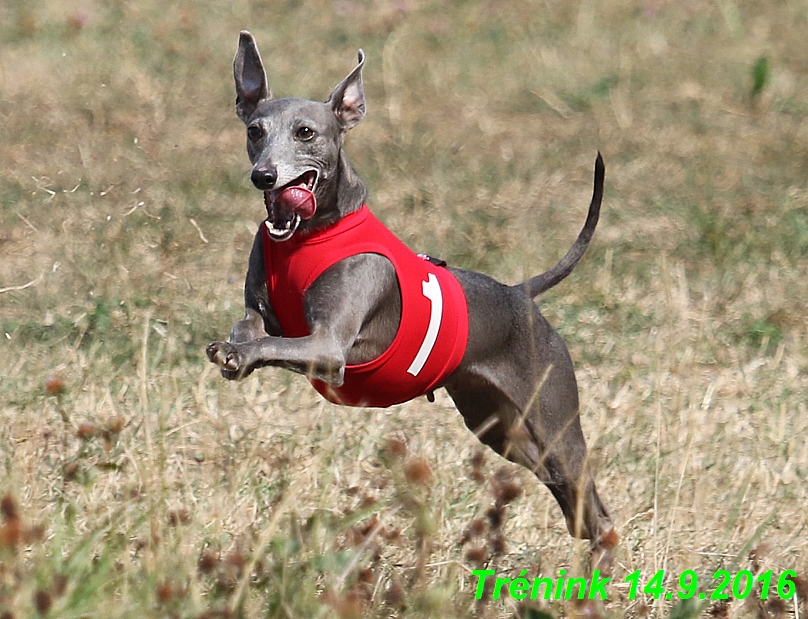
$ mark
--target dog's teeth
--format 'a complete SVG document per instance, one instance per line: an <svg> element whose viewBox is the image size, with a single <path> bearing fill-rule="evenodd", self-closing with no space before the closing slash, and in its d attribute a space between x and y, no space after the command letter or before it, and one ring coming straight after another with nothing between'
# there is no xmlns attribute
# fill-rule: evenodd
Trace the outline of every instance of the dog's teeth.
<svg viewBox="0 0 808 619"><path fill-rule="evenodd" d="M282 228L278 228L271 222L267 220L265 224L272 238L277 241L285 241L292 237L301 222L301 217L296 213L292 219L285 222Z"/></svg>

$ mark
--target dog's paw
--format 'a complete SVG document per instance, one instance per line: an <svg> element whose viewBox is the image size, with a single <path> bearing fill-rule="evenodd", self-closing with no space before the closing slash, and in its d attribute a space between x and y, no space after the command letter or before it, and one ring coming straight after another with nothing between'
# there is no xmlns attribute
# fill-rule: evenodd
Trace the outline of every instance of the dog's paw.
<svg viewBox="0 0 808 619"><path fill-rule="evenodd" d="M211 342L206 349L206 353L209 360L221 368L223 377L230 379L239 378L242 369L242 362L237 345L227 342Z"/></svg>

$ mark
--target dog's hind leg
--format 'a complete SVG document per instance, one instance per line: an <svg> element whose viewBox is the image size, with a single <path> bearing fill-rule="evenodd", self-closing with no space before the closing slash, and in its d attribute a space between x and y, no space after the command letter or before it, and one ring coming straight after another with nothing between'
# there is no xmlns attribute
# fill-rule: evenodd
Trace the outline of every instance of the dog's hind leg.
<svg viewBox="0 0 808 619"><path fill-rule="evenodd" d="M578 396L571 362L561 339L552 329L545 332L551 341L544 343L556 352L540 356L548 362L530 372L534 379L525 382L525 376L507 375L500 369L485 374L496 378L497 385L480 374L456 376L446 387L468 426L481 441L508 459L529 469L549 488L559 504L571 536L592 540L592 568L607 572L611 561L611 551L617 540L609 514L600 498L587 466L587 451L578 415Z"/></svg>

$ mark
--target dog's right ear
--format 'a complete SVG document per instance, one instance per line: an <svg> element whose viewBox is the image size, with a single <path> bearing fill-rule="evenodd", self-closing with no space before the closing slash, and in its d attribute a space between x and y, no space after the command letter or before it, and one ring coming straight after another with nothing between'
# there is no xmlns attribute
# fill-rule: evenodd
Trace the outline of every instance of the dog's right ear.
<svg viewBox="0 0 808 619"><path fill-rule="evenodd" d="M239 46L234 61L234 70L235 86L237 95L236 102L236 113L246 124L260 101L266 99L271 99L272 95L269 89L266 75L256 43L252 35L247 31L241 31L239 39Z"/></svg>

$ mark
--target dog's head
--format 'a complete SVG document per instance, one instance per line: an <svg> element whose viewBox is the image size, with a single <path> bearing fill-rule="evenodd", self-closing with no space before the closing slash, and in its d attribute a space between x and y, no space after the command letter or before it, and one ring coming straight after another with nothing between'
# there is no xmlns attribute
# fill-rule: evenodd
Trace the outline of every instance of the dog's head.
<svg viewBox="0 0 808 619"><path fill-rule="evenodd" d="M365 99L361 73L365 58L363 51L359 51L358 64L334 90L324 103L294 98L274 99L268 86L266 74L255 40L249 32L241 31L238 50L234 60L234 72L236 92L236 112L247 127L247 150L253 166L251 176L252 183L263 192L268 215L267 227L271 237L278 241L288 240L299 229L304 230L335 221L340 215L341 205L339 188L340 175L347 163L342 161L342 138L347 131L361 121L366 111Z"/></svg>

